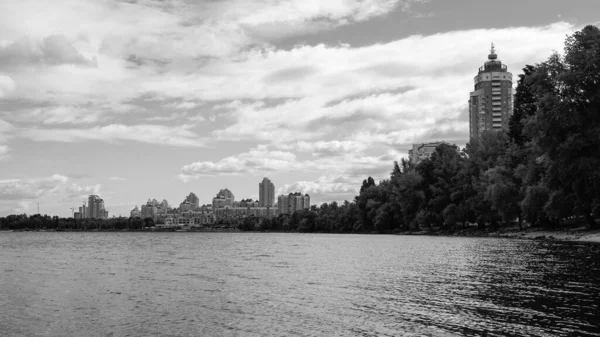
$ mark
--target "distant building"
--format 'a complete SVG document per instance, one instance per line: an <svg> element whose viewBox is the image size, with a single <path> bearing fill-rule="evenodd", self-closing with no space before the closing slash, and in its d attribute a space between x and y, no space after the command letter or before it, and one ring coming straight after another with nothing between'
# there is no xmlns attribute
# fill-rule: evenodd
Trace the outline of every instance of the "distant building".
<svg viewBox="0 0 600 337"><path fill-rule="evenodd" d="M180 213L183 212L197 209L199 206L199 199L194 193L190 192L190 193L184 200L180 205Z"/></svg>
<svg viewBox="0 0 600 337"><path fill-rule="evenodd" d="M132 211L131 209L130 216L132 218L136 218L141 217L141 212L138 207L137 204Z"/></svg>
<svg viewBox="0 0 600 337"><path fill-rule="evenodd" d="M240 219L251 216L259 218L269 218L277 216L278 212L277 208L271 206L265 207L261 207L259 201L255 201L251 199L244 199L236 203L233 193L227 189L222 189L213 199L212 206L213 218L215 222L221 220L227 221L231 220Z"/></svg>
<svg viewBox="0 0 600 337"><path fill-rule="evenodd" d="M195 211L189 211L175 215L169 215L164 218L164 227L183 226L188 226L192 228L200 228L205 226L209 226L213 224L215 220L213 214L212 209L204 207L200 207ZM157 227L161 227L159 224Z"/></svg>
<svg viewBox="0 0 600 337"><path fill-rule="evenodd" d="M411 150L409 150L409 159L415 166L423 160L429 158L431 155L439 145L444 144L449 145L446 141L442 141L440 142L434 142L417 144L413 144Z"/></svg>
<svg viewBox="0 0 600 337"><path fill-rule="evenodd" d="M157 217L158 213L158 208L150 199L146 204L141 206L141 217L144 218L150 218L154 219Z"/></svg>
<svg viewBox="0 0 600 337"><path fill-rule="evenodd" d="M273 183L269 179L265 177L262 182L259 183L259 203L260 207L272 207L275 202L275 188Z"/></svg>
<svg viewBox="0 0 600 337"><path fill-rule="evenodd" d="M108 211L105 209L104 200L96 195L89 195L88 199L88 203L85 214L84 218L104 219L108 218Z"/></svg>
<svg viewBox="0 0 600 337"><path fill-rule="evenodd" d="M83 205L79 207L79 217L80 219L87 218L88 216L88 209L85 203L83 203Z"/></svg>
<svg viewBox="0 0 600 337"><path fill-rule="evenodd" d="M223 206L225 207L215 208L214 211L214 217L215 221L224 220L241 219L246 217L253 216L257 218L269 218L276 217L279 213L277 207L243 207Z"/></svg>
<svg viewBox="0 0 600 337"><path fill-rule="evenodd" d="M294 193L290 193L287 195L282 195L278 196L278 208L279 214L292 214L297 211L310 208L310 196L307 194L303 195L298 192Z"/></svg>
<svg viewBox="0 0 600 337"><path fill-rule="evenodd" d="M277 203L279 214L288 214L289 212L289 207L288 200L289 200L287 195L281 195L279 196L278 197L278 201Z"/></svg>
<svg viewBox="0 0 600 337"><path fill-rule="evenodd" d="M213 207L213 209L227 206L231 206L230 207L234 205L235 198L233 194L230 190L226 189L221 189L213 199L212 203Z"/></svg>
<svg viewBox="0 0 600 337"><path fill-rule="evenodd" d="M509 126L509 119L512 114L513 108L513 92L512 73L507 71L507 66L497 59L493 43L487 62L479 69L478 75L474 77L475 90L470 93L469 106L469 114L470 138L479 138L484 131L507 131Z"/></svg>

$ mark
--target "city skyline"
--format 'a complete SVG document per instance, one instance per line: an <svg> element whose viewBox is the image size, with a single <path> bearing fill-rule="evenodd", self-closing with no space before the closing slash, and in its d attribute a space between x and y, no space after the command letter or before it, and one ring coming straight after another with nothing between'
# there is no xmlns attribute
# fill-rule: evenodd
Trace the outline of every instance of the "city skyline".
<svg viewBox="0 0 600 337"><path fill-rule="evenodd" d="M473 91L473 74L486 61L492 41L501 60L516 77L525 65L544 60L553 50L562 52L564 37L587 24L598 24L600 17L591 9L596 2L581 0L575 5L557 1L531 1L527 7L515 0L493 3L382 0L331 2L310 6L304 1L217 2L155 1L121 2L81 1L56 4L37 1L4 2L0 3L0 216L16 213L36 214L38 202L41 213L67 216L90 195L101 195L111 215L126 215L149 196L160 196L177 206L183 195L192 191L206 204L224 185L253 200L261 199L256 184L267 175L276 185L274 196L298 191L311 195L311 203L352 200L364 178L386 179L395 160L407 157L412 145L442 140L462 147L469 139L469 93ZM36 13L54 13L40 20Z"/></svg>

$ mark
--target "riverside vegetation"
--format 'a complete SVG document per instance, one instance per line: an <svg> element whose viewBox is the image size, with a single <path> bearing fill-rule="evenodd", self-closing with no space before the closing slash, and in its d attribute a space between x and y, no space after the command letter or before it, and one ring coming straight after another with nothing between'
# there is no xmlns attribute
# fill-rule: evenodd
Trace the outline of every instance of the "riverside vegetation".
<svg viewBox="0 0 600 337"><path fill-rule="evenodd" d="M487 132L467 143L464 149L449 145L439 145L431 157L414 166L405 159L394 163L390 177L377 183L370 176L363 181L359 195L352 201L326 203L291 215L268 219L245 218L233 224L241 230L255 230L345 233L427 231L451 232L461 230L467 223L476 224L479 230L495 230L510 223L518 224L521 229L524 222L533 227L557 227L566 220L584 222L589 229L599 229L597 219L600 215L600 29L595 26L588 26L566 38L563 56L555 52L545 62L526 66L519 78L514 99L514 109L508 132ZM40 216L13 215L0 219L3 229L38 228L86 228L139 229L152 224L150 219L118 219L100 220L86 219L83 224L73 219L60 219Z"/></svg>

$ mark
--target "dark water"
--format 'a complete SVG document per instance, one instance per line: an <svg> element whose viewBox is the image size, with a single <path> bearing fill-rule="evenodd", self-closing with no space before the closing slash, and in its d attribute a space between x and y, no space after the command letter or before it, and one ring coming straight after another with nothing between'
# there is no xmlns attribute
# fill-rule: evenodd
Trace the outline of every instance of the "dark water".
<svg viewBox="0 0 600 337"><path fill-rule="evenodd" d="M600 255L598 247L493 239L388 236L212 233L0 233L0 336L480 336L600 336Z"/></svg>

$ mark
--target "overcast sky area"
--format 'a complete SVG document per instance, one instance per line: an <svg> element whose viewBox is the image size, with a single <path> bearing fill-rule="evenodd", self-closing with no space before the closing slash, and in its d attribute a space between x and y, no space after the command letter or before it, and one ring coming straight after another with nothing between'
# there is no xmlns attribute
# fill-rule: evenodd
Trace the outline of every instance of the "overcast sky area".
<svg viewBox="0 0 600 337"><path fill-rule="evenodd" d="M0 216L16 213L35 214L39 201L41 214L71 216L71 207L80 206L89 193L102 196L110 216L129 215L129 211L149 198L166 199L176 207L190 191L196 193L204 205L222 188L229 188L237 199L258 198L258 183L269 176L278 194L298 191L310 194L312 203L352 200L365 177L372 176L377 181L389 177L394 161L405 157L412 143L444 140L462 147L468 140L468 100L478 68L484 64L493 41L500 58L516 76L525 65L543 61L555 50L562 53L564 38L587 24L600 23L600 0L518 0L490 1L454 0L226 0L218 1L164 0L67 0L61 1L1 0L0 5Z"/></svg>

